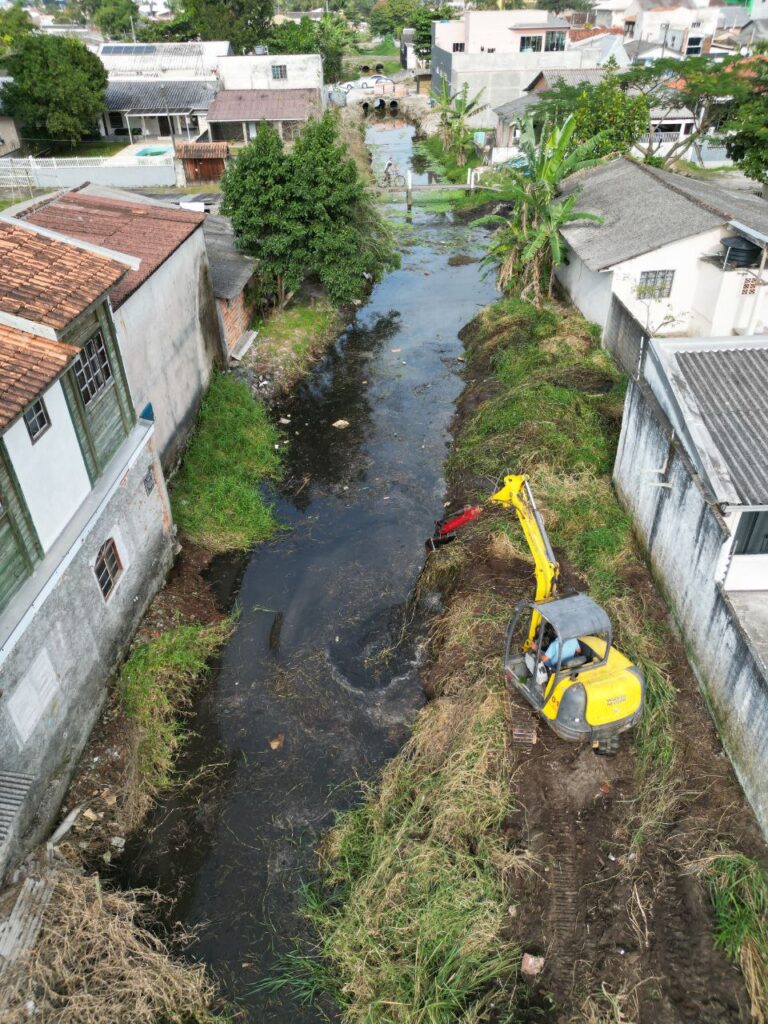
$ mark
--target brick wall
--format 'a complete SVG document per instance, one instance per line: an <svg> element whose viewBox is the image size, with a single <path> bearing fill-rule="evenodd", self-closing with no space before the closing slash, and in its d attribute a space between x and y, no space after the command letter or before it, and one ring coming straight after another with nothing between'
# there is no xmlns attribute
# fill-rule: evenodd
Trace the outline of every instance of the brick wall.
<svg viewBox="0 0 768 1024"><path fill-rule="evenodd" d="M242 335L249 327L252 311L250 304L246 302L244 292L241 292L231 300L221 299L216 299L224 328L227 349L231 351Z"/></svg>

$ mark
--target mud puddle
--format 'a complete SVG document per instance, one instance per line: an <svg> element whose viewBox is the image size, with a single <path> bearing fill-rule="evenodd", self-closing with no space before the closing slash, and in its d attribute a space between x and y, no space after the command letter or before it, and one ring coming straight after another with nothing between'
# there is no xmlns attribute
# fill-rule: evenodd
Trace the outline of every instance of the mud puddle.
<svg viewBox="0 0 768 1024"><path fill-rule="evenodd" d="M400 746L424 697L417 677L420 652L418 622L411 621L408 601L424 559L423 542L441 508L445 486L442 472L454 403L461 390L458 330L494 297L477 264L448 265L457 250L477 256L465 228L416 210L402 268L386 277L320 364L275 413L285 433L285 480L275 500L286 531L254 552L246 564L216 562L210 572L222 601L235 594L241 617L211 685L198 703L181 769L188 783L156 809L144 834L127 852L125 883L155 887L175 900L173 918L199 930L191 954L206 961L253 1022L321 1020L315 1010L298 1010L288 995L253 994L252 985L269 973L300 929L298 889L312 875L317 841L339 810L356 802L360 781L374 774ZM376 167L392 155L402 170L409 165L413 128L384 121L367 132Z"/></svg>

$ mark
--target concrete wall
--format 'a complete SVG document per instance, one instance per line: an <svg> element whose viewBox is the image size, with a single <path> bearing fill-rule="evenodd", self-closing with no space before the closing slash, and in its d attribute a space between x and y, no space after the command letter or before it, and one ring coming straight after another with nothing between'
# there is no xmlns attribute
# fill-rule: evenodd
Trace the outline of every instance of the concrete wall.
<svg viewBox="0 0 768 1024"><path fill-rule="evenodd" d="M12 118L0 115L0 147L0 157L6 156L18 149L20 145L20 141L17 128L15 122Z"/></svg>
<svg viewBox="0 0 768 1024"><path fill-rule="evenodd" d="M91 490L91 485L61 384L57 381L42 395L51 425L33 444L22 417L3 434L7 450L43 550L47 552Z"/></svg>
<svg viewBox="0 0 768 1024"><path fill-rule="evenodd" d="M730 529L706 495L701 479L679 445L670 443L671 426L646 383L630 381L613 479L620 498L632 516L634 525L646 549L653 570L685 638L686 651L710 702L724 745L764 833L768 834L768 699L768 683L754 651L716 577L725 546L731 543ZM653 483L670 483L670 488L653 487ZM666 466L664 475L652 472Z"/></svg>
<svg viewBox="0 0 768 1024"><path fill-rule="evenodd" d="M550 69L577 68L591 66L589 55L577 49L558 53L453 53L437 47L432 48L432 86L439 94L441 87L441 82L444 78L453 92L460 90L466 81L471 97L483 89L481 102L488 104L489 109L469 120L472 127L492 126L496 121L493 109L509 101L519 98L538 73Z"/></svg>
<svg viewBox="0 0 768 1024"><path fill-rule="evenodd" d="M42 562L2 615L14 614L16 598L27 599L30 590L39 592L0 650L0 764L3 770L30 775L32 782L8 840L0 845L0 876L48 833L84 745L102 707L108 681L151 598L163 582L172 559L173 533L167 493L147 423L136 426L79 512L77 519L49 558ZM110 537L115 540L124 570L108 600L104 600L92 567L102 544Z"/></svg>
<svg viewBox="0 0 768 1024"><path fill-rule="evenodd" d="M108 186L139 189L154 186L172 186L176 184L176 174L173 161L147 164L124 164L107 162L99 164L49 159L41 160L18 160L7 158L0 161L0 187L11 187L28 179L37 187L50 189L75 187L88 182Z"/></svg>
<svg viewBox="0 0 768 1024"><path fill-rule="evenodd" d="M278 54L265 56L233 56L221 58L219 62L219 71L222 87L227 90L240 89L294 89L301 88L322 90L322 63L319 54L282 55ZM288 76L284 79L273 79L272 67L276 65L286 65Z"/></svg>
<svg viewBox="0 0 768 1024"><path fill-rule="evenodd" d="M546 30L550 13L544 10L528 9L524 11L493 11L465 12L460 19L433 23L433 42L436 46L452 51L453 42L464 42L466 53L477 54L490 48L499 53L519 52L521 35L527 35ZM517 29L517 25L526 25L526 29Z"/></svg>
<svg viewBox="0 0 768 1024"><path fill-rule="evenodd" d="M604 330L608 320L612 294L612 271L598 272L589 269L570 247L567 251L567 260L556 268L557 279L587 320L600 325Z"/></svg>
<svg viewBox="0 0 768 1024"><path fill-rule="evenodd" d="M157 449L164 467L175 463L194 424L197 411L208 384L214 363L221 353L221 342L203 232L201 227L113 313L130 390L138 415L149 402L154 408Z"/></svg>

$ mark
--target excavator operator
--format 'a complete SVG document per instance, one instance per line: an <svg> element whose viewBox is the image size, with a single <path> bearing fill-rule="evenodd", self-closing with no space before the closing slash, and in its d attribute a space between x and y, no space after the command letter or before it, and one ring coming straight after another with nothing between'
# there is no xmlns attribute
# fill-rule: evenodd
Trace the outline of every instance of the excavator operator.
<svg viewBox="0 0 768 1024"><path fill-rule="evenodd" d="M545 650L538 650L538 646L535 641L532 646L538 653L538 659L542 664L551 666L557 664L559 655L560 641L556 638L548 644ZM562 664L573 658L580 656L582 652L578 639L569 639L564 642L562 653Z"/></svg>

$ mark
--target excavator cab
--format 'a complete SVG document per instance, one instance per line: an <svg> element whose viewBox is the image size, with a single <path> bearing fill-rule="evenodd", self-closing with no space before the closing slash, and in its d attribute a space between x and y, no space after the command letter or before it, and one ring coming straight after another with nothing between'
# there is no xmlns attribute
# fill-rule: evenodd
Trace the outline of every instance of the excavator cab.
<svg viewBox="0 0 768 1024"><path fill-rule="evenodd" d="M642 712L644 685L642 673L612 646L611 623L604 610L585 594L575 594L538 601L518 603L508 626L504 654L504 676L545 719L559 737L570 741L590 740L598 753L616 753L619 734L635 725ZM548 652L553 652L546 664L541 657Z"/></svg>

